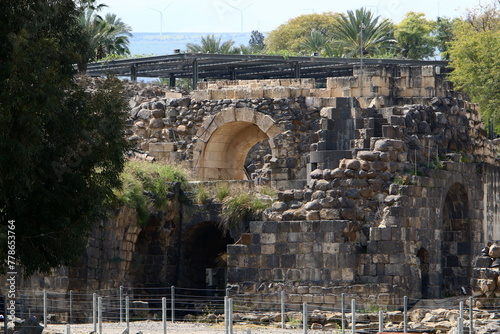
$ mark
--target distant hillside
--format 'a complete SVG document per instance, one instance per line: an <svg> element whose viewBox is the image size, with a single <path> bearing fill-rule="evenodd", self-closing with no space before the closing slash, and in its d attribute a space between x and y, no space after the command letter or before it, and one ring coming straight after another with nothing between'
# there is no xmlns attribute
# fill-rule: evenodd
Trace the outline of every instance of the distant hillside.
<svg viewBox="0 0 500 334"><path fill-rule="evenodd" d="M213 34L217 37L221 37L222 42L232 39L235 43L235 46L248 45L251 36L251 32L245 33L177 33L179 32L172 33L166 32L161 35L158 33L140 33L133 33L133 36L130 40L130 50L132 55L159 55L172 54L174 49L179 49L183 52L187 43L201 43L201 38L209 34Z"/></svg>

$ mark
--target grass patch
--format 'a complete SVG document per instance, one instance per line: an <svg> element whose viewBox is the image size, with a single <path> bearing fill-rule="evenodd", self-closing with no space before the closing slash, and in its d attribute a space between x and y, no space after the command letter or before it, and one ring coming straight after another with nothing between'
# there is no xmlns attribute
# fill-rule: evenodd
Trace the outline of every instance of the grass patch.
<svg viewBox="0 0 500 334"><path fill-rule="evenodd" d="M251 193L247 192L228 197L221 203L223 204L221 216L221 227L225 230L229 230L234 227L241 225L245 220L258 219L258 216L267 208L272 204L270 200L260 198L256 193Z"/></svg>
<svg viewBox="0 0 500 334"><path fill-rule="evenodd" d="M126 206L136 210L139 225L144 226L147 224L150 215L153 210L165 209L169 201L169 194L172 188L172 183L178 182L181 183L181 187L185 187L188 182L187 173L181 168L177 166L158 163L153 163L142 161L128 161L125 166L121 176L122 182L122 187L118 189L113 190L117 200L117 206Z"/></svg>

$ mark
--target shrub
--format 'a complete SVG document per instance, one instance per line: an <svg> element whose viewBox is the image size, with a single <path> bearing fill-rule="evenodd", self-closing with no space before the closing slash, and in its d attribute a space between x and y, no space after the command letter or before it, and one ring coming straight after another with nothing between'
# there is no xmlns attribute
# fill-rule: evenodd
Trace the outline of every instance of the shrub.
<svg viewBox="0 0 500 334"><path fill-rule="evenodd" d="M223 202L221 217L221 228L228 230L242 224L245 220L256 219L271 203L271 201L259 198L255 193L240 193L240 194L226 198Z"/></svg>

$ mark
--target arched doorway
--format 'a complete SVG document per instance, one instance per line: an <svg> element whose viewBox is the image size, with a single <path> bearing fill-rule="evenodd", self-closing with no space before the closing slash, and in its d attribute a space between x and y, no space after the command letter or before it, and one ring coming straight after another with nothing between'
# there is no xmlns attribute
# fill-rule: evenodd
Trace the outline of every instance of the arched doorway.
<svg viewBox="0 0 500 334"><path fill-rule="evenodd" d="M219 289L224 291L226 287L227 257L227 245L234 243L233 238L221 231L215 222L204 222L196 225L187 232L183 245L184 251L183 268L183 276L180 281L184 287L215 290Z"/></svg>
<svg viewBox="0 0 500 334"><path fill-rule="evenodd" d="M198 138L193 154L194 167L197 174L197 178L204 181L215 180L245 180L250 178L245 168L245 161L249 152L254 145L261 141L270 139L283 131L278 127L270 116L261 113L249 108L228 108L220 112L212 118L207 120L202 126L197 134ZM274 149L273 145L270 141L270 149Z"/></svg>
<svg viewBox="0 0 500 334"><path fill-rule="evenodd" d="M442 252L442 297L457 295L461 293L464 288L469 286L470 280L472 244L471 239L471 231L469 219L469 200L464 186L460 183L453 183L446 196L443 209Z"/></svg>

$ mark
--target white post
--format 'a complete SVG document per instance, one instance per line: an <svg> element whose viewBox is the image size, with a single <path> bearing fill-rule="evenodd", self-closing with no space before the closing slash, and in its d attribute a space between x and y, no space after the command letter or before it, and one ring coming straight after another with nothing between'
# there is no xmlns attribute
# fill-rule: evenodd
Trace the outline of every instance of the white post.
<svg viewBox="0 0 500 334"><path fill-rule="evenodd" d="M281 311L282 329L286 328L285 327L285 290L281 291Z"/></svg>
<svg viewBox="0 0 500 334"><path fill-rule="evenodd" d="M463 319L464 318L460 317L458 319L458 334L463 334Z"/></svg>
<svg viewBox="0 0 500 334"><path fill-rule="evenodd" d="M97 297L96 293L93 293L93 329L94 333L97 333Z"/></svg>
<svg viewBox="0 0 500 334"><path fill-rule="evenodd" d="M229 307L229 334L233 334L233 299L231 298L228 299Z"/></svg>
<svg viewBox="0 0 500 334"><path fill-rule="evenodd" d="M352 329L352 333L355 334L356 332L356 317L355 304L355 299L352 299L351 302L351 317Z"/></svg>
<svg viewBox="0 0 500 334"><path fill-rule="evenodd" d="M119 289L119 323L122 324L123 320L123 286L120 286Z"/></svg>
<svg viewBox="0 0 500 334"><path fill-rule="evenodd" d="M102 297L98 297L98 334L102 334Z"/></svg>
<svg viewBox="0 0 500 334"><path fill-rule="evenodd" d="M66 334L71 334L70 324L67 324L66 329Z"/></svg>
<svg viewBox="0 0 500 334"><path fill-rule="evenodd" d="M383 312L381 309L379 312L379 333L383 333L383 327L384 329L383 322Z"/></svg>
<svg viewBox="0 0 500 334"><path fill-rule="evenodd" d="M407 333L407 310L408 300L407 296L404 296L404 333Z"/></svg>
<svg viewBox="0 0 500 334"><path fill-rule="evenodd" d="M303 303L303 333L306 334L307 334L308 331L307 326L308 328L307 315L308 311L307 310L307 302Z"/></svg>
<svg viewBox="0 0 500 334"><path fill-rule="evenodd" d="M342 294L342 299L340 303L340 307L342 308L342 334L345 334L345 301L345 294Z"/></svg>
<svg viewBox="0 0 500 334"><path fill-rule="evenodd" d="M163 297L162 300L162 318L163 330L163 334L166 334L167 330L166 321L167 323L167 304L166 297Z"/></svg>
<svg viewBox="0 0 500 334"><path fill-rule="evenodd" d="M224 299L224 322L225 334L229 334L229 331L228 326L229 322L228 317L229 319L228 308L228 296L225 296Z"/></svg>
<svg viewBox="0 0 500 334"><path fill-rule="evenodd" d="M174 323L175 319L175 287L173 286L171 286L171 322Z"/></svg>
<svg viewBox="0 0 500 334"><path fill-rule="evenodd" d="M69 304L70 312L70 316L69 323L72 324L73 322L73 290L70 290L69 292L70 304L69 302L70 306Z"/></svg>
<svg viewBox="0 0 500 334"><path fill-rule="evenodd" d="M125 313L126 323L127 333L130 334L129 316L129 296L126 296L125 303Z"/></svg>
<svg viewBox="0 0 500 334"><path fill-rule="evenodd" d="M345 295L343 292L341 295L341 312L342 316L341 317L342 324L342 329L341 333L344 334L345 334Z"/></svg>
<svg viewBox="0 0 500 334"><path fill-rule="evenodd" d="M43 318L44 328L48 327L47 326L47 291L45 290L43 290L43 312L44 320Z"/></svg>
<svg viewBox="0 0 500 334"><path fill-rule="evenodd" d="M470 334L474 334L473 327L473 298L472 295L469 299L469 315L470 323L469 328L470 328L469 332Z"/></svg>
<svg viewBox="0 0 500 334"><path fill-rule="evenodd" d="M462 300L459 304L459 317L463 319L464 315L464 304Z"/></svg>

